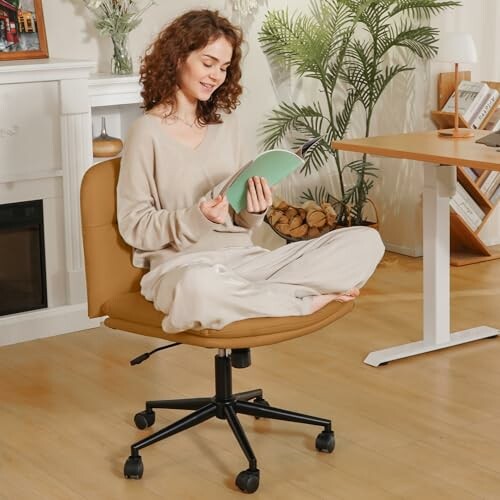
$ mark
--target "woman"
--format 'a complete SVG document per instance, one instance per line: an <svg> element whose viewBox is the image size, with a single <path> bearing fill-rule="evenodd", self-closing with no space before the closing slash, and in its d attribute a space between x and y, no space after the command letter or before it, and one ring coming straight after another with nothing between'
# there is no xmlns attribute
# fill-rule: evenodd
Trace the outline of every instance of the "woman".
<svg viewBox="0 0 500 500"><path fill-rule="evenodd" d="M264 178L250 178L247 193L247 209L236 215L220 191L226 180L244 163L238 128L234 113L242 90L239 84L242 36L240 30L215 11L197 10L185 13L166 26L146 52L140 71L145 114L133 124L125 144L118 186L118 225L124 240L134 248L134 265L150 269L141 282L141 293L166 315L162 325L167 332L207 328L219 329L236 320L260 316L282 316L310 314L332 300L346 301L355 298L383 255L383 246L377 231L359 227L334 231L314 240L294 243L272 251L252 245L251 230L262 223L265 212L272 202L272 193Z"/></svg>

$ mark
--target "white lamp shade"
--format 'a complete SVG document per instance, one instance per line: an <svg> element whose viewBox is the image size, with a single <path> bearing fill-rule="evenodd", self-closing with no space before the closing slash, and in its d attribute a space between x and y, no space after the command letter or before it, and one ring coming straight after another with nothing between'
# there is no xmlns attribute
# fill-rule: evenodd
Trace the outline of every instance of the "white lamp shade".
<svg viewBox="0 0 500 500"><path fill-rule="evenodd" d="M477 53L473 38L469 33L451 32L449 33L442 33L441 35L437 60L444 62L457 63L477 63Z"/></svg>

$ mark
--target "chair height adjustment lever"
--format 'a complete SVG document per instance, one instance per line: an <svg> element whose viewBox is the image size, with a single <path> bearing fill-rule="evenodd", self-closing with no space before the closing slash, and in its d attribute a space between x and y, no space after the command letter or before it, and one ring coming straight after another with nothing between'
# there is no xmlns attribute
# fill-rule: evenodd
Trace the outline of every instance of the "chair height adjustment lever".
<svg viewBox="0 0 500 500"><path fill-rule="evenodd" d="M157 348L149 352L144 353L130 361L130 365L136 365L141 363L146 360L153 354L161 350L167 349L181 344L180 342L176 342L171 344Z"/></svg>

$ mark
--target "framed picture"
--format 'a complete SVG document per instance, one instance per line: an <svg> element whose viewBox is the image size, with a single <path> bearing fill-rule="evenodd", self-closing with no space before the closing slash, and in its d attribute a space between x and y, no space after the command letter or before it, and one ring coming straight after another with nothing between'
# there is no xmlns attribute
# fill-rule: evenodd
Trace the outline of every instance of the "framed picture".
<svg viewBox="0 0 500 500"><path fill-rule="evenodd" d="M20 59L43 58L48 57L48 52L42 6L42 0L0 0L0 61L5 60L15 60Z"/></svg>

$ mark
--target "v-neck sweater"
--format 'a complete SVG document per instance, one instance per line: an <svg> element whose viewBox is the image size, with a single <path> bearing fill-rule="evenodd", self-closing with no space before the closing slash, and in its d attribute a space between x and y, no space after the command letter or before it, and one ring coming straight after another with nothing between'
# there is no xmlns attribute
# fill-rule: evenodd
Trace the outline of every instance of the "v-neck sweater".
<svg viewBox="0 0 500 500"><path fill-rule="evenodd" d="M223 115L223 124L208 124L205 136L195 148L182 143L168 134L168 128L160 117L146 113L136 120L131 127L124 144L117 190L117 215L119 230L124 240L134 248L133 264L138 267L153 267L183 252L252 246L249 230L262 222L263 215L250 214L246 210L236 215L231 209L227 220L222 224L213 223L204 216L199 207L201 201L216 196L226 180L245 163L242 152L238 122L234 114Z"/></svg>

